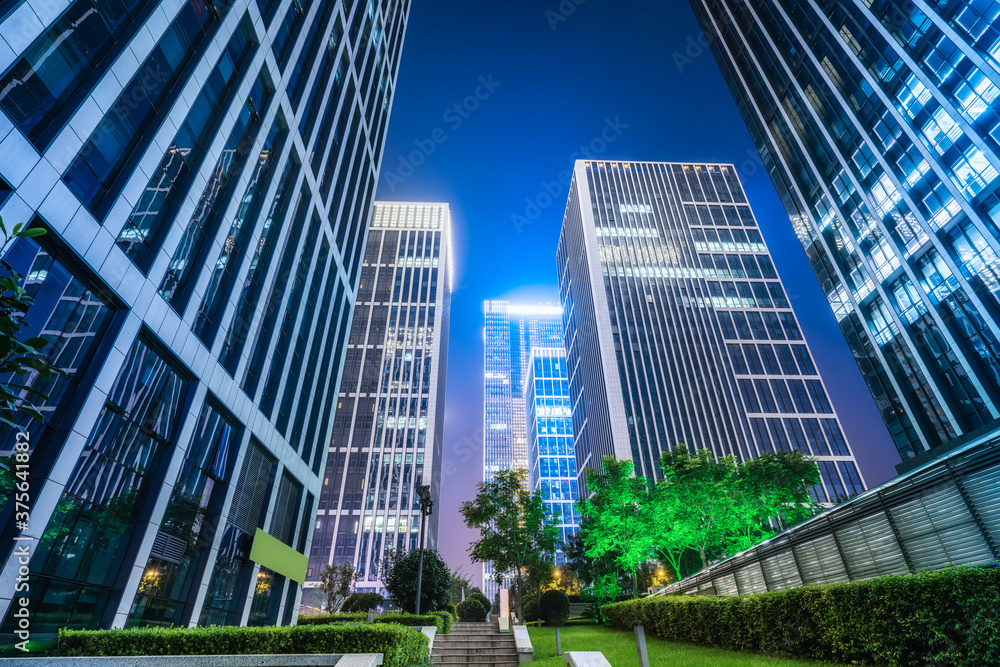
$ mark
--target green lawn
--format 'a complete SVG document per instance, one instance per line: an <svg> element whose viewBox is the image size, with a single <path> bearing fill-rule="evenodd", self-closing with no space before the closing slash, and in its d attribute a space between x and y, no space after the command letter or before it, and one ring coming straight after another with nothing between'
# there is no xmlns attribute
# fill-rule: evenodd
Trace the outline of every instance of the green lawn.
<svg viewBox="0 0 1000 667"><path fill-rule="evenodd" d="M832 664L756 655L668 642L647 635L647 648L651 667L667 667L673 665L682 665L686 667L812 667ZM613 667L640 667L633 633L615 630L598 626L572 626L561 629L563 651L601 651ZM556 656L554 628L528 628L534 651L535 660L529 664L547 667L565 666L563 658Z"/></svg>

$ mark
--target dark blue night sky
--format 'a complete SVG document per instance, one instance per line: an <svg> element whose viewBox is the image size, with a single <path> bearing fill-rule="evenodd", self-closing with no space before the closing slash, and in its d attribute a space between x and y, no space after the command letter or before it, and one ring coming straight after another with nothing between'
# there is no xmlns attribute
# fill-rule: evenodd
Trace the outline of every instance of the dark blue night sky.
<svg viewBox="0 0 1000 667"><path fill-rule="evenodd" d="M470 566L466 553L472 533L463 527L457 504L472 497L482 476L482 301L491 298L558 303L554 256L567 194L558 177L578 156L612 159L735 163L869 486L892 477L898 456L754 147L710 51L701 45L701 33L687 1L541 0L537 1L413 0L378 192L379 200L443 201L451 204L457 269L449 343L443 493L435 511L440 512L439 546L448 563L479 579L480 566Z"/></svg>

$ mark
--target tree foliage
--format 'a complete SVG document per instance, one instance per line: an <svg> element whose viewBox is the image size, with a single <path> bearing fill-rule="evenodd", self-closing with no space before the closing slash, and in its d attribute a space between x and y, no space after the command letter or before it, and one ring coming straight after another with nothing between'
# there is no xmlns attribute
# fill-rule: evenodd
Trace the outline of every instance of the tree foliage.
<svg viewBox="0 0 1000 667"><path fill-rule="evenodd" d="M712 559L741 551L775 534L776 530L814 515L818 507L808 490L821 480L815 462L798 451L768 453L740 464L733 456L716 459L708 449L691 454L683 444L661 455L662 480L654 483L632 475L632 463L606 458L601 471L587 470L586 477L590 497L578 502L583 519L579 541L567 546L567 557L582 581L607 582L609 576L608 561L633 575L633 587L638 591L637 573L655 554L667 564L678 579L688 576ZM646 566L649 574L643 577L643 588L653 583L651 566Z"/></svg>
<svg viewBox="0 0 1000 667"><path fill-rule="evenodd" d="M465 575L460 566L457 570L450 571L449 594L449 600L450 604L456 605L463 600L463 590L466 595L475 590L469 577Z"/></svg>
<svg viewBox="0 0 1000 667"><path fill-rule="evenodd" d="M319 589L327 596L325 608L326 613L338 613L350 594L351 589L358 579L359 575L352 564L346 563L338 566L327 564L321 574Z"/></svg>
<svg viewBox="0 0 1000 667"><path fill-rule="evenodd" d="M491 481L479 483L477 496L473 500L462 503L460 510L468 527L480 530L480 538L470 545L470 554L473 562L492 562L499 583L505 573L516 572L520 591L522 570L536 568L541 571L543 562L551 562L559 542L559 528L554 516L546 509L540 492L528 493L523 487L527 471L521 470L499 470ZM522 617L521 608L522 595L518 595L518 616Z"/></svg>
<svg viewBox="0 0 1000 667"><path fill-rule="evenodd" d="M416 608L418 570L420 566L420 548L406 552L388 551L382 563L382 576L386 589L391 597L402 610L412 614ZM424 549L423 567L421 587L421 611L426 612L444 610L449 603L450 571L436 550Z"/></svg>
<svg viewBox="0 0 1000 667"><path fill-rule="evenodd" d="M653 547L656 529L652 521L649 486L643 478L633 476L633 465L631 461L618 461L611 457L605 457L601 470L589 469L585 470L585 480L589 496L578 501L580 513L593 519L583 538L589 556L596 558L610 556L618 567L634 576L639 564L649 559Z"/></svg>

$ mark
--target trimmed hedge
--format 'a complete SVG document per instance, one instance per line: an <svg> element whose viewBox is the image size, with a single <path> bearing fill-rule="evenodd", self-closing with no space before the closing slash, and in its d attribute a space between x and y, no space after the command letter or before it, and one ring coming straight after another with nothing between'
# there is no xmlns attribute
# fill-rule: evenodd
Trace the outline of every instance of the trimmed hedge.
<svg viewBox="0 0 1000 667"><path fill-rule="evenodd" d="M423 614L419 615L402 613L387 613L374 617L374 623L392 623L410 626L436 626L437 633L445 633L450 627L450 623L446 624L442 616L435 613Z"/></svg>
<svg viewBox="0 0 1000 667"><path fill-rule="evenodd" d="M341 608L341 613L367 613L368 610L375 608L383 604L384 600L383 596L377 593L360 593L354 592L344 602Z"/></svg>
<svg viewBox="0 0 1000 667"><path fill-rule="evenodd" d="M393 623L410 627L421 626L436 626L437 633L447 633L451 627L450 616L445 612L417 615L401 613L387 613L373 617L373 623ZM336 624L348 622L367 622L368 614L325 614L327 615L299 616L298 625L321 625Z"/></svg>
<svg viewBox="0 0 1000 667"><path fill-rule="evenodd" d="M932 572L731 597L662 596L611 604L603 607L611 625L625 630L642 624L648 632L663 639L741 651L836 662L902 666L917 665L948 665L974 667L989 664L1000 665L1000 567L957 567Z"/></svg>
<svg viewBox="0 0 1000 667"><path fill-rule="evenodd" d="M340 624L267 627L216 626L193 628L140 628L124 630L80 631L62 629L49 646L48 656L205 655L383 653L385 667L408 667L412 665L426 667L430 665L429 640L421 633L406 627L391 624L346 623Z"/></svg>
<svg viewBox="0 0 1000 667"><path fill-rule="evenodd" d="M439 629L439 632L442 632L446 634L450 632L451 627L454 620L454 616L448 611L436 611L432 614L439 616L442 620L443 624L443 631Z"/></svg>
<svg viewBox="0 0 1000 667"><path fill-rule="evenodd" d="M337 613L333 614L299 615L297 622L300 625L324 625L332 623L355 622L366 622L368 618L368 613Z"/></svg>

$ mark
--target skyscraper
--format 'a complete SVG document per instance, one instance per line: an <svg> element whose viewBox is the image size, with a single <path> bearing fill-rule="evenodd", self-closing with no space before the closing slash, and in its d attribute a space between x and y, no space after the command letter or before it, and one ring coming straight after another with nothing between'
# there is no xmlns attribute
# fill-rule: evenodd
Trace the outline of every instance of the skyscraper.
<svg viewBox="0 0 1000 667"><path fill-rule="evenodd" d="M562 347L562 327L561 310L558 306L544 305L519 305L500 300L486 300L484 304L484 454L483 469L484 481L491 481L495 473L500 470L528 468L528 447L523 378L527 372L531 349L535 347ZM484 592L492 600L499 587L492 580L492 569L484 563Z"/></svg>
<svg viewBox="0 0 1000 667"><path fill-rule="evenodd" d="M66 373L48 382L33 374L27 383L47 393L45 425L23 419L30 441L30 522L18 525L12 498L2 498L2 579L12 581L29 550L31 639L43 639L62 627L289 623L297 613L334 405L408 9L408 4L261 0L185 0L111 3L77 0L46 5L23 3L0 19L0 32L6 34L0 102L3 111L0 216L48 229L43 237L16 241L6 256L36 300L25 316L26 335L46 337L46 358ZM0 593L1 632L11 638L13 585ZM11 456L15 438L12 429L3 431L0 454Z"/></svg>
<svg viewBox="0 0 1000 667"><path fill-rule="evenodd" d="M846 0L834 3L818 2L691 0L732 93L904 461L903 470L972 437L1000 430L1000 196L1000 4L963 0L934 3Z"/></svg>
<svg viewBox="0 0 1000 667"><path fill-rule="evenodd" d="M745 460L769 451L798 450L818 458L822 481L812 490L817 500L828 502L863 491L863 481L769 255L734 168L728 165L598 161L576 161L557 254L578 471L599 466L604 456L633 460L637 475L658 479L660 453L679 444Z"/></svg>
<svg viewBox="0 0 1000 667"><path fill-rule="evenodd" d="M565 351L561 348L532 348L525 380L525 398L527 414L529 491L541 491L545 508L559 520L560 540L564 545L580 526L580 516L574 505L579 496L579 491L573 440L571 404ZM554 555L557 568L565 562L564 550L560 547Z"/></svg>
<svg viewBox="0 0 1000 667"><path fill-rule="evenodd" d="M307 588L318 584L325 564L353 564L361 575L355 590L385 593L378 569L387 550L408 551L417 548L421 513L416 487L429 483L432 497L439 501L448 333L452 278L450 214L448 204L376 202L365 254L334 423L307 574ZM426 548L436 548L439 511L433 512L427 522Z"/></svg>

